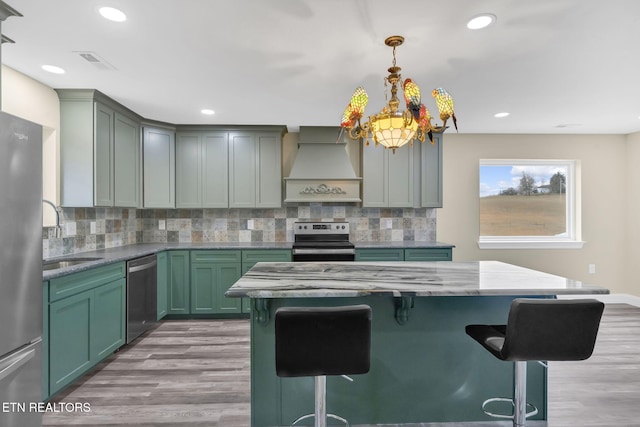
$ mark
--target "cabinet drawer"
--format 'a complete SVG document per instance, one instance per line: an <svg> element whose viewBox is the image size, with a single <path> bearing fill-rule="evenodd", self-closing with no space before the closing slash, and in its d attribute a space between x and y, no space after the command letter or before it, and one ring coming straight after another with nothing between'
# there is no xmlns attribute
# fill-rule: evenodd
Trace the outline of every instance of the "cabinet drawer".
<svg viewBox="0 0 640 427"><path fill-rule="evenodd" d="M356 261L404 261L404 249L400 248L396 249L392 248L382 248L378 249L356 249Z"/></svg>
<svg viewBox="0 0 640 427"><path fill-rule="evenodd" d="M125 277L126 273L126 267L124 262L120 262L68 275L50 280L49 289L49 302L53 302L81 292L92 289L96 287L116 280Z"/></svg>
<svg viewBox="0 0 640 427"><path fill-rule="evenodd" d="M291 262L291 250L271 250L268 249L264 250L242 250L242 264L254 264L258 262Z"/></svg>
<svg viewBox="0 0 640 427"><path fill-rule="evenodd" d="M191 252L191 263L204 262L210 263L213 262L217 262L234 263L232 262L241 263L241 250L196 250Z"/></svg>
<svg viewBox="0 0 640 427"><path fill-rule="evenodd" d="M405 261L452 261L452 253L451 249L447 248L422 248L418 249L405 249Z"/></svg>

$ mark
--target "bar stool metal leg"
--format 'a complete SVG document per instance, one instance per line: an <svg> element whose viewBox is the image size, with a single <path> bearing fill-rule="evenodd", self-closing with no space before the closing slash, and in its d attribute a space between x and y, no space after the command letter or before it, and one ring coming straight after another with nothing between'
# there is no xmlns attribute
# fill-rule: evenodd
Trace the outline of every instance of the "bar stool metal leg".
<svg viewBox="0 0 640 427"><path fill-rule="evenodd" d="M315 427L326 427L326 376L315 376Z"/></svg>
<svg viewBox="0 0 640 427"><path fill-rule="evenodd" d="M538 413L537 408L532 414L527 414L526 408L527 408L526 396L527 378L527 361L516 361L514 371L514 407L515 405L514 412L513 427L521 427L525 426L526 418L528 416L532 416Z"/></svg>

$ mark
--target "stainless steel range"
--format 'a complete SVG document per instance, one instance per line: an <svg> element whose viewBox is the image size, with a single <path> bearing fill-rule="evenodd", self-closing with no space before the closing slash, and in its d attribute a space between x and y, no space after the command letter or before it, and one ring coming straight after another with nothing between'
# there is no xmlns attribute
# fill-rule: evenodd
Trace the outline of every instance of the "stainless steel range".
<svg viewBox="0 0 640 427"><path fill-rule="evenodd" d="M349 240L349 222L295 222L294 227L293 262L334 261L355 261L355 247Z"/></svg>

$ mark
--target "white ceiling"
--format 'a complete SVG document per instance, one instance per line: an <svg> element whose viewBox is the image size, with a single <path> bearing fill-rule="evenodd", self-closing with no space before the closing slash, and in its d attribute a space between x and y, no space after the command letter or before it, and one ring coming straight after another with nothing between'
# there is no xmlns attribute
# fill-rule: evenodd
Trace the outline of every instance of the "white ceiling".
<svg viewBox="0 0 640 427"><path fill-rule="evenodd" d="M362 84L370 95L369 115L383 107L386 70L391 64L392 50L383 44L387 35L404 35L406 43L397 49L397 63L402 69L403 78L410 77L422 87L423 101L432 111L436 110L430 91L442 85L454 96L460 133L631 133L640 131L640 1L633 0L214 0L3 0L25 16L9 18L2 23L2 32L17 43L3 43L3 63L53 88L96 88L147 118L178 124L279 124L295 130L302 125L337 125L354 89ZM485 11L497 15L497 22L487 29L472 31L465 27L469 18ZM106 21L96 11L104 5L120 8L129 17L123 24ZM79 57L78 51L92 51L114 68L103 70ZM65 75L49 74L40 68L45 63L65 68ZM214 117L200 114L202 107L216 110ZM511 116L497 120L493 114L507 110Z"/></svg>

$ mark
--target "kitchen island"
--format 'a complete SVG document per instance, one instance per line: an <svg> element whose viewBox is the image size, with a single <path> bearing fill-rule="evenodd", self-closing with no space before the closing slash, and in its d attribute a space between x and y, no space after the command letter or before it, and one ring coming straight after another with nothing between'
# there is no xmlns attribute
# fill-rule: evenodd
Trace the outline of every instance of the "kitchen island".
<svg viewBox="0 0 640 427"><path fill-rule="evenodd" d="M371 371L367 374L354 376L352 383L338 376L327 378L327 410L346 418L353 424L381 424L460 421L469 422L489 420L479 407L488 397L511 396L514 371L511 364L499 361L466 336L464 329L468 323L506 324L510 302L517 297L553 298L559 295L608 294L608 289L545 273L495 261L475 262L392 262L258 263L228 290L227 297L251 297L251 402L253 427L288 425L300 415L313 412L314 378L278 378L275 372L274 315L276 308L287 306L330 306L366 304L372 307ZM528 369L528 401L540 409L536 419L547 419L546 371L539 364L530 363Z"/></svg>

